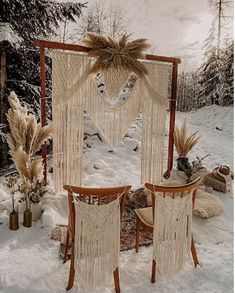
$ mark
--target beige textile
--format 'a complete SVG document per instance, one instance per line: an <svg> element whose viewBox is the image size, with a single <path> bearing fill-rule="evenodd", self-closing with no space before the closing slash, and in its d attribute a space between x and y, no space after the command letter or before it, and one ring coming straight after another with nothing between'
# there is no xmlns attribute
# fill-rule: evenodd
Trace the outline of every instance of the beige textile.
<svg viewBox="0 0 235 293"><path fill-rule="evenodd" d="M75 228L75 268L78 274L78 277L81 282L92 287L104 284L110 279L114 271L118 267L118 263L120 248L120 211L119 198L107 204L103 205L88 204L79 200L74 197L76 217Z"/></svg>
<svg viewBox="0 0 235 293"><path fill-rule="evenodd" d="M175 199L167 195L164 197L162 193L157 193L155 200L154 226L153 239L153 258L157 263L157 269L160 274L172 274L177 272L182 269L190 253L192 234L191 235L192 217L192 192L182 197L175 195Z"/></svg>
<svg viewBox="0 0 235 293"><path fill-rule="evenodd" d="M143 120L142 131L141 154L141 182L151 182L157 184L162 176L163 170L164 143L167 102L168 81L170 65L146 62L145 65L149 73L146 77L142 78L134 77L133 73L120 70L112 73L108 72L101 72L100 75L106 86L106 95L102 94L98 88L96 81L97 77L88 74L94 60L84 55L58 52L52 52L52 82L53 104L53 115L54 137L53 145L54 179L55 187L57 191L62 190L63 184L81 185L82 175L83 137L84 125L83 118L84 110L88 113L100 130L103 136L110 144L115 145L121 141L130 126L139 113L142 113ZM128 75L136 79L132 91L120 101L114 96L125 87Z"/></svg>

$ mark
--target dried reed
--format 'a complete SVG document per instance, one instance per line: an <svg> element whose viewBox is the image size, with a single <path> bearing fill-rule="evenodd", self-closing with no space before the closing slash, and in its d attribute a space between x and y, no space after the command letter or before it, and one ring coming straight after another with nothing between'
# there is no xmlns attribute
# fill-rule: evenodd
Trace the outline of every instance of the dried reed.
<svg viewBox="0 0 235 293"><path fill-rule="evenodd" d="M10 128L10 133L7 134L7 140L10 150L9 152L12 158L17 170L20 175L22 182L25 186L25 190L28 192L32 189L37 182L41 182L43 179L43 167L41 158L35 157L35 153L40 149L43 143L52 137L52 127L53 126L49 125L42 127L39 122L38 124L35 116L31 114L28 114L27 108L22 106L21 105L19 100L14 92L11 93L8 99L11 107L8 111L7 116Z"/></svg>
<svg viewBox="0 0 235 293"><path fill-rule="evenodd" d="M88 55L97 59L91 69L90 73L96 73L100 71L106 71L111 68L112 69L117 69L122 68L126 70L136 73L140 78L147 74L146 66L136 59L145 59L144 51L151 46L146 42L146 39L140 39L129 41L129 36L125 34L118 41L110 37L105 37L97 34L91 33L87 33L87 35L82 41L83 44L91 49Z"/></svg>
<svg viewBox="0 0 235 293"><path fill-rule="evenodd" d="M187 136L187 132L186 119L180 128L176 128L174 135L174 141L177 152L179 156L187 156L187 155L193 148L198 142L201 136L198 136L198 131L189 136Z"/></svg>

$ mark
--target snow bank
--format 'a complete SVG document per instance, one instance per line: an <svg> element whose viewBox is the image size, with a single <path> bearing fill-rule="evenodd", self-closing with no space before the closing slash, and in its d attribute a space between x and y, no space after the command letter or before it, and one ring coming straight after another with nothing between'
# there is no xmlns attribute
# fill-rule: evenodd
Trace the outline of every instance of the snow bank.
<svg viewBox="0 0 235 293"><path fill-rule="evenodd" d="M198 111L192 111L188 113L184 113L178 112L177 113L178 118L185 116L186 116L190 123L199 126L206 127L210 129L214 132L222 131L224 136L225 135L229 136L233 136L233 124L234 114L233 107L222 107L215 105L211 105L213 106L207 106L197 110Z"/></svg>
<svg viewBox="0 0 235 293"><path fill-rule="evenodd" d="M134 251L121 252L120 261L120 275L121 289L123 293L148 293L159 292L163 293L176 292L192 293L194 292L229 293L233 292L233 198L221 193L214 193L224 204L224 213L220 216L206 220L194 218L193 223L194 238L201 266L195 270L190 260L183 271L171 278L157 276L156 284L150 284L150 278L152 247L142 247L137 255ZM35 222L30 230L22 226L18 231L9 231L8 226L8 216L5 210L0 210L0 237L0 292L5 293L17 292L34 293L38 292L49 293L56 293L65 292L69 268L69 262L63 265L58 255L59 245L56 241L51 241L48 232L54 224L67 224L67 198L65 193L55 194L51 191L42 201L44 212L41 221ZM92 186L105 186L125 184L130 183L136 188L140 186L140 154L139 149L141 133L141 119L136 120L121 143L113 149L97 136L98 130L90 119L86 117L86 136L84 150L84 170L83 185ZM189 113L176 113L177 123L181 124L184 119L188 117L190 132L198 130L203 134L202 139L191 155L189 159L209 153L212 155L204 161L208 168L213 168L221 164L233 165L233 140L231 130L233 126L233 108L212 106ZM100 288L88 292L114 292L113 283L110 283L110 287ZM76 284L72 292L87 292L81 284ZM216 130L216 126L222 130ZM166 147L168 138L166 136Z"/></svg>

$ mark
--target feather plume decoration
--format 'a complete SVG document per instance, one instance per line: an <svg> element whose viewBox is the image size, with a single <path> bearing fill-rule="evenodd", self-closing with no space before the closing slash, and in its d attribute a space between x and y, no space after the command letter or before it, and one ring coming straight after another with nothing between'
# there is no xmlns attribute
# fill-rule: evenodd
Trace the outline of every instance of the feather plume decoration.
<svg viewBox="0 0 235 293"><path fill-rule="evenodd" d="M118 41L110 37L105 37L97 34L91 33L87 33L87 36L81 42L92 50L88 53L88 56L96 58L95 62L91 69L90 73L96 73L100 71L106 71L111 68L112 69L117 69L121 68L136 73L140 77L142 77L148 73L146 67L139 61L137 59L145 59L144 51L150 47L146 39L138 39L133 41L129 41L129 36L125 34Z"/></svg>
<svg viewBox="0 0 235 293"><path fill-rule="evenodd" d="M180 128L176 128L174 135L174 141L177 152L179 156L187 156L187 155L193 148L198 142L200 140L201 136L198 136L198 131L189 136L187 136L187 132L186 119Z"/></svg>

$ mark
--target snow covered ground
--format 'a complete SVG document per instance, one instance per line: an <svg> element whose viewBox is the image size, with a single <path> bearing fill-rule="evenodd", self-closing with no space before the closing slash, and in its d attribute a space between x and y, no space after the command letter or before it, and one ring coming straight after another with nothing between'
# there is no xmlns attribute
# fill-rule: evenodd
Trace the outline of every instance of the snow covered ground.
<svg viewBox="0 0 235 293"><path fill-rule="evenodd" d="M120 253L120 279L122 292L127 293L157 292L161 293L182 292L195 292L228 293L233 292L233 197L220 193L215 193L222 201L224 205L224 213L220 216L205 220L194 218L193 223L194 236L201 266L195 269L189 260L184 270L172 278L164 277L159 277L155 284L150 284L150 278L152 247L142 247L137 255L133 250ZM66 222L66 196L62 194L44 200L45 212L41 221L35 222L32 228L28 229L21 226L18 231L9 231L8 226L8 216L3 208L9 206L8 194L3 191L4 187L0 186L0 213L0 270L0 293L6 293L65 292L69 267L69 262L63 265L58 256L59 243L50 239L49 230L54 224ZM139 144L141 135L140 120L136 120L123 142L114 149L99 140L97 136L91 136L85 140L87 145L84 162L84 175L83 184L89 186L104 186L131 183L135 189L140 186L139 177L140 177ZM210 169L222 164L228 164L233 170L233 108L225 107L211 106L189 113L177 113L177 123L181 123L186 116L191 131L199 130L202 135L201 141L192 153L190 159L210 153L210 157L205 160L205 165ZM114 292L113 283L110 283L110 287L96 289L92 291L77 285L69 292ZM97 131L88 119L87 123L89 135Z"/></svg>

